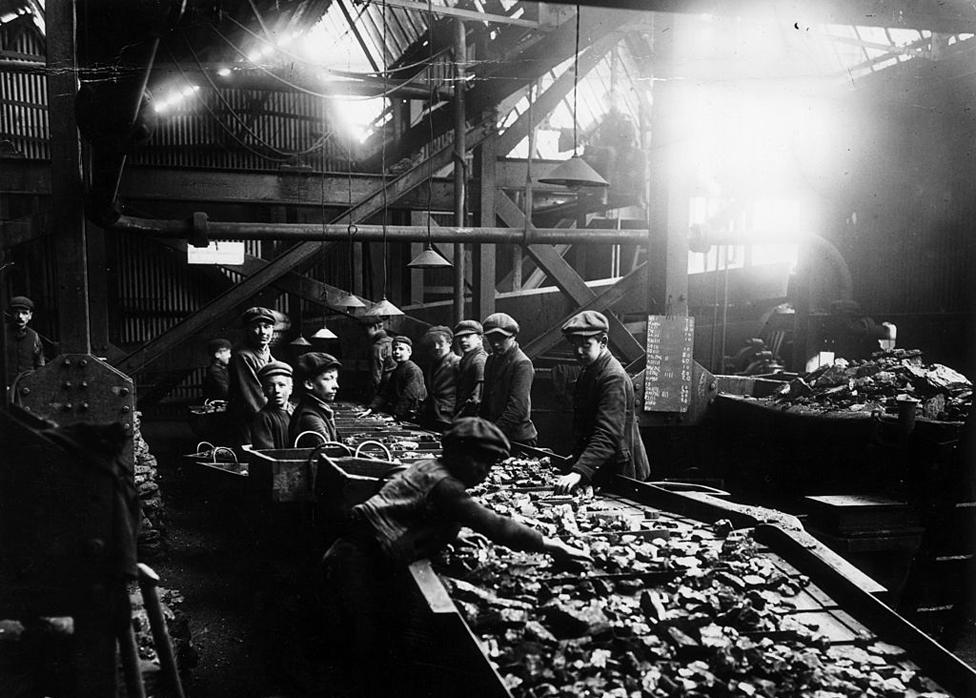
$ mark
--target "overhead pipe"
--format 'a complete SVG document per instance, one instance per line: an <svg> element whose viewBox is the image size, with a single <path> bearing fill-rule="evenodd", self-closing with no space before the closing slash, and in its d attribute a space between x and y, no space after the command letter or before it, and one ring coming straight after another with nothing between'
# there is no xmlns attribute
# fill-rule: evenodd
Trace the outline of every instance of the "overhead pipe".
<svg viewBox="0 0 976 698"><path fill-rule="evenodd" d="M307 223L278 223L210 221L205 213L199 212L184 220L151 219L122 215L110 228L115 231L139 234L149 237L184 239L197 246L204 246L211 240L328 241L378 242L384 240L384 228L380 225L359 225ZM459 242L531 245L536 244L645 244L648 236L647 230L631 229L610 229L606 230L562 228L543 229L531 228L527 230L495 227L433 227L428 231L427 226L386 226L386 237L392 242L423 242L430 238L433 242L444 243Z"/></svg>

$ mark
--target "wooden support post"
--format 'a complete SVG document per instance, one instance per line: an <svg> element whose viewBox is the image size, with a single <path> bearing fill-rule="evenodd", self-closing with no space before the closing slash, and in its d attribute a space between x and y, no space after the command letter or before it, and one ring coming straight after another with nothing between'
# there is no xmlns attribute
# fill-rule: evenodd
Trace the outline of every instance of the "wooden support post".
<svg viewBox="0 0 976 698"><path fill-rule="evenodd" d="M75 118L75 98L77 91L76 22L74 0L62 0L47 7L47 83L51 162L51 200L49 224L54 233L58 250L58 269L57 290L60 346L63 353L91 353L89 324L87 254L79 135Z"/></svg>
<svg viewBox="0 0 976 698"><path fill-rule="evenodd" d="M466 200L466 151L465 76L465 65L467 54L465 25L462 20L458 19L454 22L455 35L454 40L454 157L454 218L456 227L466 226L465 204ZM465 318L465 260L464 243L454 243L453 320L455 324Z"/></svg>
<svg viewBox="0 0 976 698"><path fill-rule="evenodd" d="M480 319L495 312L496 274L496 248L494 244L481 243L473 246L474 304L472 315ZM489 136L475 152L475 160L480 184L479 197L479 224L483 226L496 226L495 206L497 154L495 148L496 136Z"/></svg>
<svg viewBox="0 0 976 698"><path fill-rule="evenodd" d="M419 304L424 302L425 296L425 291L424 286L425 282L423 269L410 269L410 300L411 304ZM427 215L426 212L410 211L410 225L418 226L426 224ZM423 243L418 242L414 242L410 244L410 259L413 259L423 251L424 247Z"/></svg>
<svg viewBox="0 0 976 698"><path fill-rule="evenodd" d="M665 79L652 80L653 87L652 142L648 159L649 166L648 223L648 261L647 292L648 312L654 314L687 315L688 311L688 207L686 183L688 178L675 151L675 144L681 141L679 131L680 127L674 116L676 82ZM655 77L668 77L673 67L674 26L672 19L661 19L662 15L655 15L654 22L664 25L654 31Z"/></svg>
<svg viewBox="0 0 976 698"><path fill-rule="evenodd" d="M106 232L92 223L87 223L86 237L88 260L88 275L91 349L97 356L108 357L111 349L110 336L110 320L109 285L108 280L110 271L107 253Z"/></svg>
<svg viewBox="0 0 976 698"><path fill-rule="evenodd" d="M539 267L549 275L564 294L574 301L577 306L582 306L594 300L597 294L586 285L584 281L561 255L550 245L529 245L526 250ZM617 318L611 314L607 316L610 324L609 338L620 353L625 363L629 363L644 354L643 345L637 341ZM505 193L499 192L496 200L497 204L496 210L498 214L507 225L517 228L524 227L525 217L514 202Z"/></svg>

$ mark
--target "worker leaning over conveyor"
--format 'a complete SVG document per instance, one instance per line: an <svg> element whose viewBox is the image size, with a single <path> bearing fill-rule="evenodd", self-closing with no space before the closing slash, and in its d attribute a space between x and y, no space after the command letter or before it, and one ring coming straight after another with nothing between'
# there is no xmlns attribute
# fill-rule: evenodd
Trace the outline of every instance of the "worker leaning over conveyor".
<svg viewBox="0 0 976 698"><path fill-rule="evenodd" d="M484 332L493 352L486 359L484 375L484 388L479 412L479 416L492 422L512 441L529 446L536 446L537 431L531 419L531 389L534 378L534 368L531 361L520 348L517 339L520 328L515 319L505 313L495 313L487 317L483 324Z"/></svg>
<svg viewBox="0 0 976 698"><path fill-rule="evenodd" d="M381 392L372 402L367 410L359 415L364 417L376 411L387 412L402 421L413 421L417 419L421 406L427 395L422 371L411 359L413 348L412 340L404 335L396 335L392 341L392 354L396 367L382 387Z"/></svg>
<svg viewBox="0 0 976 698"><path fill-rule="evenodd" d="M503 433L493 424L478 418L461 418L443 435L443 456L417 462L388 481L377 494L352 509L352 530L333 544L324 557L327 598L332 599L339 615L339 636L353 654L349 667L367 682L363 695L396 695L386 691L384 669L396 664L395 642L404 626L405 611L400 601L410 596L404 593L407 563L431 556L456 539L463 525L503 545L517 550L538 551L569 559L587 559L585 552L485 508L465 491L485 480L494 463L508 456L510 445Z"/></svg>
<svg viewBox="0 0 976 698"><path fill-rule="evenodd" d="M487 354L483 347L483 328L480 322L473 320L463 320L454 327L454 336L462 355L457 367L456 403L454 417L477 416L480 408L484 383L484 371Z"/></svg>
<svg viewBox="0 0 976 698"><path fill-rule="evenodd" d="M441 432L450 427L455 411L459 357L452 349L454 335L450 328L443 326L432 326L425 334L424 341L429 350L432 361L426 372L425 379L427 394L423 407L423 425Z"/></svg>
<svg viewBox="0 0 976 698"><path fill-rule="evenodd" d="M254 417L251 424L251 444L254 449L283 449L290 447L289 434L289 425L291 418L290 399L293 389L293 370L288 364L273 360L258 370L258 377L267 400L266 404Z"/></svg>
<svg viewBox="0 0 976 698"><path fill-rule="evenodd" d="M332 404L339 388L338 372L342 365L332 354L317 352L308 352L298 359L298 370L305 392L292 416L290 427L290 438L293 444L302 433L311 431L321 435L328 441L337 441L338 436Z"/></svg>
<svg viewBox="0 0 976 698"><path fill-rule="evenodd" d="M562 332L572 346L575 356L583 368L576 382L573 404L573 430L574 446L572 454L575 459L570 472L557 481L556 493L567 493L582 485L604 483L617 474L643 481L649 476L648 458L639 433L639 426L635 414L635 396L632 380L608 348L609 322L604 314L593 311L584 311L575 315L563 325Z"/></svg>
<svg viewBox="0 0 976 698"><path fill-rule="evenodd" d="M270 309L262 307L251 307L242 314L242 324L244 328L243 342L233 349L229 366L229 384L227 414L236 432L236 445L251 443L250 426L252 419L267 402L257 375L260 368L274 360L269 349L276 320L274 313Z"/></svg>
<svg viewBox="0 0 976 698"><path fill-rule="evenodd" d="M370 381L367 402L373 401L382 391L383 387L396 367L392 354L392 339L385 330L385 321L380 318L370 317L365 319L365 328L370 341L369 362Z"/></svg>

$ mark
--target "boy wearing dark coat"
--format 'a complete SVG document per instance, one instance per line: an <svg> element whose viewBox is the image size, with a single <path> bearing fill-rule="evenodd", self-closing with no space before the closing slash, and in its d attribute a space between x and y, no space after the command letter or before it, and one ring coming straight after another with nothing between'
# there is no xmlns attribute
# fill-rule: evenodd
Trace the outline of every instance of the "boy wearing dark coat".
<svg viewBox="0 0 976 698"><path fill-rule="evenodd" d="M232 345L227 339L217 338L208 342L207 349L211 361L207 368L203 384L203 396L205 400L227 400L229 389L229 366Z"/></svg>
<svg viewBox="0 0 976 698"><path fill-rule="evenodd" d="M299 358L299 372L305 392L292 416L290 428L290 437L293 443L303 432L313 432L321 435L326 441L337 441L338 437L332 405L339 387L338 372L342 365L335 357L327 353L309 352Z"/></svg>
<svg viewBox="0 0 976 698"><path fill-rule="evenodd" d="M256 414L251 423L251 444L254 449L287 449L291 444L289 440L289 425L291 417L289 409L289 402L293 389L293 372L291 366L282 362L272 361L259 369L257 374L268 403Z"/></svg>
<svg viewBox="0 0 976 698"><path fill-rule="evenodd" d="M587 484L604 484L617 474L643 481L649 476L648 459L639 431L633 382L617 359L612 356L607 345L609 326L606 316L596 311L584 311L577 314L564 324L562 330L583 368L576 382L573 405L574 463L570 472L558 479L556 493L564 494Z"/></svg>
<svg viewBox="0 0 976 698"><path fill-rule="evenodd" d="M457 369L457 379L456 400L454 417L477 416L481 405L484 383L484 373L487 354L483 347L483 328L480 322L473 320L463 320L454 327L454 337L462 353Z"/></svg>
<svg viewBox="0 0 976 698"><path fill-rule="evenodd" d="M428 396L423 407L424 424L435 430L442 431L449 427L454 417L457 386L457 370L460 357L452 351L453 333L447 326L434 326L429 329L425 335L424 339L430 350L432 361L426 373L425 379Z"/></svg>
<svg viewBox="0 0 976 698"><path fill-rule="evenodd" d="M251 443L250 425L255 415L263 408L267 401L257 374L260 368L274 360L270 350L276 319L274 313L270 309L262 307L252 307L244 312L242 319L244 334L243 342L232 351L229 367L229 388L227 400L227 416L237 433L237 445Z"/></svg>
<svg viewBox="0 0 976 698"><path fill-rule="evenodd" d="M361 416L365 416L375 411L383 411L391 414L401 421L415 421L423 402L428 397L422 371L411 359L413 347L411 338L403 335L398 335L392 339L392 356L397 365L379 394Z"/></svg>
<svg viewBox="0 0 976 698"><path fill-rule="evenodd" d="M486 318L483 324L485 336L492 348L492 354L486 358L483 396L479 411L481 417L490 421L499 427L509 440L530 446L535 446L538 433L531 419L531 389L534 378L534 368L531 361L520 348L517 339L520 325L507 313L495 313Z"/></svg>

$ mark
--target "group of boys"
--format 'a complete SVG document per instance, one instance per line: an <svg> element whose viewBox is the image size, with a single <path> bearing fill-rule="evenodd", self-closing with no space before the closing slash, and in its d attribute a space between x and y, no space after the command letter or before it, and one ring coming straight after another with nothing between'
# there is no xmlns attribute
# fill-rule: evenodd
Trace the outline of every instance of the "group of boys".
<svg viewBox="0 0 976 698"><path fill-rule="evenodd" d="M534 447L539 436L531 417L531 390L535 372L532 362L518 346L519 323L507 313L493 313L482 322L465 319L453 328L434 326L422 338L432 358L425 372L412 360L414 342L406 335L389 336L380 321L366 327L370 338L370 381L374 396L361 417L379 411L444 432L461 417L479 417L493 424L511 443ZM332 403L339 388L338 371L342 364L331 354L310 351L299 358L296 369L272 357L270 349L276 318L271 309L255 307L243 313L244 342L231 353L225 344L211 346L221 355L231 354L225 368L210 368L207 385L227 384L227 410L238 444L251 444L253 448L287 448L305 432L316 432L327 440L337 439ZM557 481L558 492L568 492L588 484L599 484L617 473L642 480L649 475L648 460L638 431L633 382L608 348L609 323L603 313L583 310L561 327L581 368L574 395L572 468ZM305 393L292 414L289 403L296 377ZM492 353L484 349L485 339Z"/></svg>

